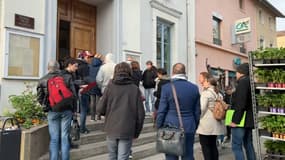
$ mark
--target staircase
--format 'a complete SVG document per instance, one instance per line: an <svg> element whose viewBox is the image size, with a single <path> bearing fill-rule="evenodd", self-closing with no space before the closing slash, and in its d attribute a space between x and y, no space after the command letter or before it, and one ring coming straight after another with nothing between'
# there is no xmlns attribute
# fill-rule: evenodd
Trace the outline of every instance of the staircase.
<svg viewBox="0 0 285 160"><path fill-rule="evenodd" d="M91 122L87 119L87 127L91 132L88 134L81 134L80 140L78 143L80 144L78 149L72 149L70 152L71 160L108 160L108 151L106 143L106 134L102 131L104 123L103 121ZM142 132L140 136L137 140L134 140L132 149L133 153L133 159L144 159L148 160L155 159L162 159L157 157L163 157L162 154L158 154L156 151L155 146L156 133L153 127L153 120L149 116L145 118L144 126ZM47 154L40 158L40 160L49 160L48 154Z"/></svg>

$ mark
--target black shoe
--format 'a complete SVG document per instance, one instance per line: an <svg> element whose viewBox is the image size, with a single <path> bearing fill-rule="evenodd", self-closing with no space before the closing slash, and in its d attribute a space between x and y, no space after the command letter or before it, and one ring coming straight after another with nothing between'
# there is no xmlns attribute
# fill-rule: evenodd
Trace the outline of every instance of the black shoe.
<svg viewBox="0 0 285 160"><path fill-rule="evenodd" d="M98 115L97 120L101 120L101 116L99 116Z"/></svg>
<svg viewBox="0 0 285 160"><path fill-rule="evenodd" d="M90 131L87 129L83 129L85 130L80 130L80 133L84 134L88 134Z"/></svg>

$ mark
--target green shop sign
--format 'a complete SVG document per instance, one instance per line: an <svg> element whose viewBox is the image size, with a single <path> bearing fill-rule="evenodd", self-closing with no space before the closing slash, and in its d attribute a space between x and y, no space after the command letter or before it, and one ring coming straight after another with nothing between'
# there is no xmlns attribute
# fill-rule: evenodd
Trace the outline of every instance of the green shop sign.
<svg viewBox="0 0 285 160"><path fill-rule="evenodd" d="M235 24L235 32L236 36L238 34L247 33L251 31L250 22L250 18L248 17L249 18L244 18L236 21Z"/></svg>

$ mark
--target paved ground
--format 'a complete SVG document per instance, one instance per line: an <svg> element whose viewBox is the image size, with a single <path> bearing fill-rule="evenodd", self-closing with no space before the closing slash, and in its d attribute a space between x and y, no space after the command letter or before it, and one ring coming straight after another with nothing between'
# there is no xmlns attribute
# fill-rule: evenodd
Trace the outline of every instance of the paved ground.
<svg viewBox="0 0 285 160"><path fill-rule="evenodd" d="M231 148L230 146L232 145L230 143L226 143L224 148L219 147L219 160L234 160L234 159ZM200 144L199 143L195 143L194 146L194 154L195 160L203 160L203 156L201 150ZM143 159L144 160L165 160L165 158L163 154L158 154L160 155L157 155Z"/></svg>

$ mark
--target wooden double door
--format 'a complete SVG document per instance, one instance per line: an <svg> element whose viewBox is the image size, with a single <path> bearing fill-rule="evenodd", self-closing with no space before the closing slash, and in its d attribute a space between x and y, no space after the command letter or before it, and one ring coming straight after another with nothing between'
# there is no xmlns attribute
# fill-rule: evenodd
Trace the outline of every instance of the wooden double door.
<svg viewBox="0 0 285 160"><path fill-rule="evenodd" d="M57 38L58 42L57 56L58 60L63 60L69 57L76 57L79 52L85 50L91 51L92 53L96 53L96 7L88 4L83 3L78 0L58 0L58 34Z"/></svg>

